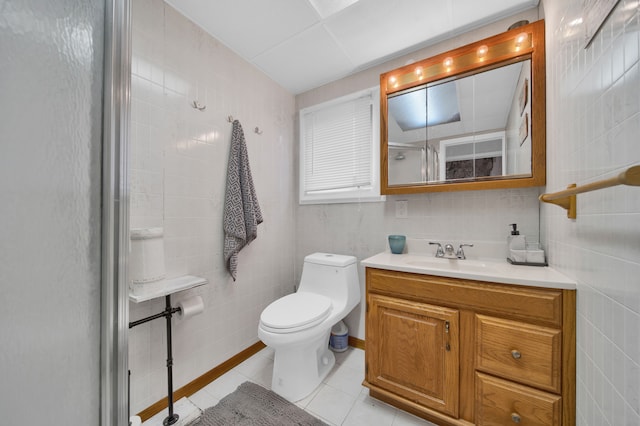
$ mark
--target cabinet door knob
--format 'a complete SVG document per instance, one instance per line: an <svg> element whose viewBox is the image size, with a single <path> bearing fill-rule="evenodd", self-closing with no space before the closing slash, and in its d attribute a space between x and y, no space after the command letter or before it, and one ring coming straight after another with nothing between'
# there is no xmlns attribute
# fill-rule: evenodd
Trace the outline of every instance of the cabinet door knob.
<svg viewBox="0 0 640 426"><path fill-rule="evenodd" d="M513 358L515 359L519 359L521 358L521 354L520 352L516 350L512 350L511 353Z"/></svg>
<svg viewBox="0 0 640 426"><path fill-rule="evenodd" d="M514 423L519 423L521 422L521 418L518 413L514 413L516 412L512 413L511 414L511 418Z"/></svg>

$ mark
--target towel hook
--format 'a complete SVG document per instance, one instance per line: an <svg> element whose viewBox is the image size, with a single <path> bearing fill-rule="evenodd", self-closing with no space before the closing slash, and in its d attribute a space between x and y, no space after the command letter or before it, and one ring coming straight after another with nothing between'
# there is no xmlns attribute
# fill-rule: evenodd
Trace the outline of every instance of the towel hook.
<svg viewBox="0 0 640 426"><path fill-rule="evenodd" d="M259 135L260 135L264 132L258 128L260 127L255 127L254 132L255 133Z"/></svg>
<svg viewBox="0 0 640 426"><path fill-rule="evenodd" d="M191 105L194 109L198 109L199 111L203 111L206 109L206 105L202 105L196 100L194 100Z"/></svg>
<svg viewBox="0 0 640 426"><path fill-rule="evenodd" d="M227 118L227 120L230 124L231 123L234 121L234 117L231 115L230 114Z"/></svg>

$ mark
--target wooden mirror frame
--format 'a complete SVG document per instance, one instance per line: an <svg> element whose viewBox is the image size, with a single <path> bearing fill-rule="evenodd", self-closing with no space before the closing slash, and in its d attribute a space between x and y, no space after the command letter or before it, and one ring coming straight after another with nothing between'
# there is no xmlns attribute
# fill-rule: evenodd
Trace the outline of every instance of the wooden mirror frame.
<svg viewBox="0 0 640 426"><path fill-rule="evenodd" d="M429 192L439 192L544 186L546 182L546 79L544 19L517 28L411 64L380 75L380 90L381 190L382 194L390 195ZM388 185L388 95L433 82L454 77L464 77L520 61L531 59L531 149L532 153L531 174L525 177L479 178L462 182L458 181L446 182L440 181L432 183L427 182ZM485 53L482 57L479 52L480 48L485 48Z"/></svg>

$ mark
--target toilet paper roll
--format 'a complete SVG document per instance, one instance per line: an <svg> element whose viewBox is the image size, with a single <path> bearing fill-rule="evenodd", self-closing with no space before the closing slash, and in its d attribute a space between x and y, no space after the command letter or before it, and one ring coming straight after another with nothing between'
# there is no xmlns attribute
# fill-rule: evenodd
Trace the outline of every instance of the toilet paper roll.
<svg viewBox="0 0 640 426"><path fill-rule="evenodd" d="M178 313L178 319L185 319L203 312L204 308L204 304L202 298L199 296L195 296L190 298L182 300L177 304L180 309Z"/></svg>

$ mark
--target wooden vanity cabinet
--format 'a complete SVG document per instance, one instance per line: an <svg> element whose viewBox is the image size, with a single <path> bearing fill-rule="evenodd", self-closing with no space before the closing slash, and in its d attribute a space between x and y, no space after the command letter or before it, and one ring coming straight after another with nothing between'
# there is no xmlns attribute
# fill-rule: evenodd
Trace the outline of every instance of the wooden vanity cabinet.
<svg viewBox="0 0 640 426"><path fill-rule="evenodd" d="M441 425L575 425L575 291L484 282L386 270L367 267L366 272L365 384L372 396Z"/></svg>

